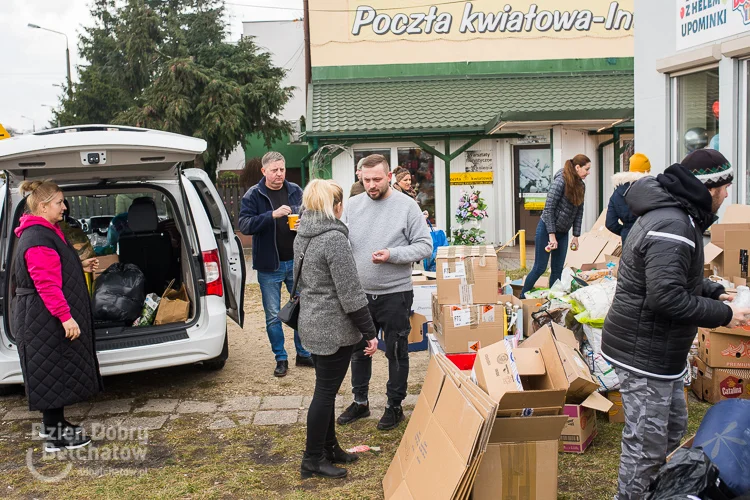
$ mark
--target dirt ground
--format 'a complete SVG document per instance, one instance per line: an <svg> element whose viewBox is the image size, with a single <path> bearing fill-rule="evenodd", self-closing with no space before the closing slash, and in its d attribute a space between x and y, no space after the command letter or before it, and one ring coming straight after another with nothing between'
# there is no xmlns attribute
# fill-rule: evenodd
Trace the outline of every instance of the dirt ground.
<svg viewBox="0 0 750 500"><path fill-rule="evenodd" d="M190 365L104 378L106 392L97 399L110 399L116 397L159 398L188 398L198 400L221 400L235 396L300 395L312 395L314 388L314 369L294 366L295 350L292 331L285 326L285 347L289 356L290 368L287 377L277 378L273 376L275 361L265 329L265 319L261 304L260 290L256 283L246 287L244 328L240 328L233 321L229 320L229 357L223 371L208 372L195 365ZM411 353L409 394L419 394L429 358L428 352ZM387 360L380 350L374 357L370 396L385 394L388 371ZM346 395L351 395L350 375L348 374L339 393ZM283 303L288 299L282 297Z"/></svg>

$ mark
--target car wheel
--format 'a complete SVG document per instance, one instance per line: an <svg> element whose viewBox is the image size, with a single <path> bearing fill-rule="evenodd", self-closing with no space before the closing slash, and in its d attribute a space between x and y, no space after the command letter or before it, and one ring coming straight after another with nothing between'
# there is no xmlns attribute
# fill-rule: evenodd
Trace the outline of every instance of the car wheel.
<svg viewBox="0 0 750 500"><path fill-rule="evenodd" d="M215 358L208 360L204 361L203 364L204 369L211 371L217 371L223 369L226 363L228 356L228 336L225 332L225 337L222 351L221 351L220 355Z"/></svg>

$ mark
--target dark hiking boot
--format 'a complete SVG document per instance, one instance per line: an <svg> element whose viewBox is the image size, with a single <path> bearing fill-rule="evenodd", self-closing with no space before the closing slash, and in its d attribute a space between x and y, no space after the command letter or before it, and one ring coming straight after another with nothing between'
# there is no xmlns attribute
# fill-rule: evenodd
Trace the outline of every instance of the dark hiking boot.
<svg viewBox="0 0 750 500"><path fill-rule="evenodd" d="M276 367L274 371L274 376L277 377L283 377L287 375L288 369L288 361L284 360L285 361L277 361L277 363Z"/></svg>
<svg viewBox="0 0 750 500"><path fill-rule="evenodd" d="M385 411L383 415L377 425L378 430L390 430L396 428L404 419L404 415L401 406L395 406L391 407L386 407Z"/></svg>
<svg viewBox="0 0 750 500"><path fill-rule="evenodd" d="M314 363L311 356L306 356L308 357L297 355L296 358L295 365L299 367L310 367L314 368Z"/></svg>
<svg viewBox="0 0 750 500"><path fill-rule="evenodd" d="M300 469L302 479L307 479L316 475L327 478L341 479L347 476L347 470L333 465L331 463L325 456L317 458L311 457L309 455L305 454L302 461Z"/></svg>
<svg viewBox="0 0 750 500"><path fill-rule="evenodd" d="M362 418L365 418L370 416L369 404L362 405L358 403L354 402L338 417L337 422L340 425L346 425L351 423Z"/></svg>
<svg viewBox="0 0 750 500"><path fill-rule="evenodd" d="M333 464L349 464L355 462L359 459L359 456L353 453L349 453L342 449L338 443L332 446L327 446L325 449L325 458Z"/></svg>

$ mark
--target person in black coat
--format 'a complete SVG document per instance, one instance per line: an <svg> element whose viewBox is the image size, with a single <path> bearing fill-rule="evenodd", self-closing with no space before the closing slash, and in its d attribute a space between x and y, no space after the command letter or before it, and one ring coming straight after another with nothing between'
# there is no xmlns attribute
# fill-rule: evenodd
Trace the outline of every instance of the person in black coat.
<svg viewBox="0 0 750 500"><path fill-rule="evenodd" d="M624 198L635 216L639 217L629 233L621 258L616 293L604 324L602 339L602 355L613 365L619 379L625 422L622 441L618 500L641 499L669 453L678 447L687 427L687 408L683 390L688 354L699 327L714 328L721 326L745 324L750 316L750 310L724 304L730 299L722 286L704 278L703 232L713 224L733 178L731 166L719 152L705 149L692 152L679 164L672 165L656 177L646 177L633 184Z"/></svg>
<svg viewBox="0 0 750 500"><path fill-rule="evenodd" d="M625 194L632 184L632 183L649 174L651 169L650 162L646 156L640 153L635 153L630 160L630 167L628 172L621 172L614 175L612 180L615 187L614 192L610 199L608 206L605 224L608 230L615 234L621 236L623 246L627 236L637 218L632 212L625 201Z"/></svg>
<svg viewBox="0 0 750 500"><path fill-rule="evenodd" d="M21 193L27 194L26 203L30 214L23 215L15 232L19 239L16 244L14 263L15 292L13 296L12 331L17 343L18 352L30 410L42 411L43 424L39 432L40 437L47 438L44 451L51 452L87 446L91 440L84 435L82 428L65 420L63 407L90 399L103 389L94 342L93 318L90 298L83 271L94 272L98 266L97 258L81 261L75 249L67 242L58 222L63 220L65 209L63 192L53 182L25 181L20 186Z"/></svg>

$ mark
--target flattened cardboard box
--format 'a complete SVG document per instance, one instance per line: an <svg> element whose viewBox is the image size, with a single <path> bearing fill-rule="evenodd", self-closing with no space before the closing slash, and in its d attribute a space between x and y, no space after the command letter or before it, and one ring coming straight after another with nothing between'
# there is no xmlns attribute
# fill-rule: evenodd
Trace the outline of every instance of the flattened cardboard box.
<svg viewBox="0 0 750 500"><path fill-rule="evenodd" d="M703 400L714 404L726 399L750 399L750 370L739 369L713 368L707 366L699 357L696 361L697 375L701 380L698 384L702 391L700 396Z"/></svg>
<svg viewBox="0 0 750 500"><path fill-rule="evenodd" d="M438 294L438 304L496 304L498 294L498 275L497 256L493 247L489 246L451 246L438 248L436 259Z"/></svg>
<svg viewBox="0 0 750 500"><path fill-rule="evenodd" d="M496 304L472 305L442 305L438 303L437 295L433 295L433 321L436 338L447 354L469 352L476 352L484 346L490 345L503 339L507 331L507 318L505 312L505 308Z"/></svg>
<svg viewBox="0 0 750 500"><path fill-rule="evenodd" d="M715 368L729 368L750 369L750 337L736 335L732 335L714 331L706 331L702 329L698 333L699 340L698 353L699 357L707 366Z"/></svg>

